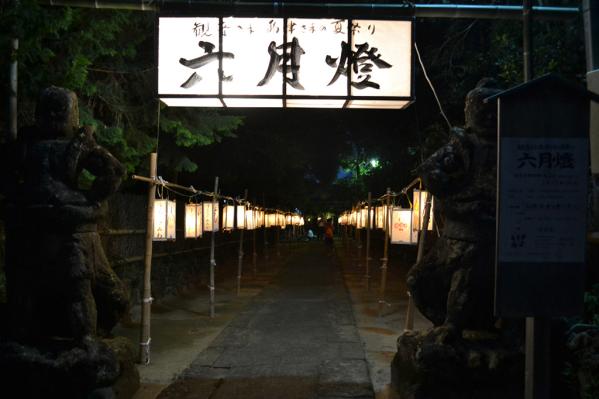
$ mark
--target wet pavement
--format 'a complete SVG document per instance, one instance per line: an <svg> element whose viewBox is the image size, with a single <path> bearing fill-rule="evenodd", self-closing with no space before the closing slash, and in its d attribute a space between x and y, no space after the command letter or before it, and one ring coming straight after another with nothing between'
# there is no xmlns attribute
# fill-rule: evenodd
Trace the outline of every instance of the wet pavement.
<svg viewBox="0 0 599 399"><path fill-rule="evenodd" d="M390 385L390 364L396 350L396 340L404 329L407 301L405 277L415 255L412 247L392 247L385 295L386 305L379 309L381 245L373 247L369 279L365 278L364 253L358 250L354 241L343 241L338 239L334 256L327 252L322 242L294 242L270 249L270 258L261 253L256 264L252 264L252 258L246 259L240 295L236 295L236 264L217 263L216 317L209 318L208 291L203 285L195 292L181 293L175 297L163 298L152 306L152 363L138 368L142 384L133 399L178 398L357 398L398 399ZM121 326L114 333L127 336L136 342L139 335L139 325ZM427 329L431 324L415 311L415 329Z"/></svg>
<svg viewBox="0 0 599 399"><path fill-rule="evenodd" d="M159 394L158 398L249 398L316 398L320 399L345 398L375 398L363 343L358 331L349 293L345 285L338 257L327 252L322 243L311 243L300 246L282 267L272 283L252 299L176 380Z"/></svg>

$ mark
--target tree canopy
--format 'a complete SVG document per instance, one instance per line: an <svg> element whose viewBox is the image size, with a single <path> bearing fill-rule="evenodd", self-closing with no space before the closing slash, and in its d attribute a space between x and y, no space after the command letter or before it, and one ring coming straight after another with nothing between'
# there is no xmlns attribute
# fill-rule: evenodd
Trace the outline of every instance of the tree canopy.
<svg viewBox="0 0 599 399"><path fill-rule="evenodd" d="M9 39L17 36L20 41L17 57L19 64L19 126L33 124L34 106L38 94L45 86L54 85L70 88L80 96L81 123L95 126L97 140L108 148L126 165L129 172L145 172L147 155L157 148L159 153L159 173L166 178L186 184L209 187L214 176L219 175L225 192L239 195L248 187L255 201L283 207L299 206L312 212L344 209L354 200L364 198L368 190L380 195L388 185L398 190L413 178L413 169L448 138L449 131L418 63L416 67L416 102L405 110L223 110L159 107L156 95L154 40L156 19L154 13L117 10L98 10L63 7L45 7L32 0L0 4L0 50L9 55ZM425 66L452 126L463 125L463 104L466 93L483 77L495 77L506 88L522 81L522 30L520 21L454 19L417 19L416 24L417 43ZM582 83L585 75L582 19L570 21L534 21L534 64L536 77L552 71ZM3 92L8 93L8 56L0 59ZM572 6L578 3L573 0L539 1L544 5ZM464 1L460 3L491 4L495 1ZM522 4L515 0L503 4Z"/></svg>

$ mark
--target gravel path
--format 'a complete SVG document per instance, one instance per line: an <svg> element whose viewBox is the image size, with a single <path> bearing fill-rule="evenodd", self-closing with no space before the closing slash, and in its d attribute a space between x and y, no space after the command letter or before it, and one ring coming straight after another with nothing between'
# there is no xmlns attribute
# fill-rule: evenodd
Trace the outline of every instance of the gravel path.
<svg viewBox="0 0 599 399"><path fill-rule="evenodd" d="M300 247L271 285L253 300L192 363L177 380L163 391L158 398L208 398L212 399L257 398L316 398L321 399L344 398L374 398L363 347L352 312L352 305L340 271L332 256L328 255L322 243L311 243Z"/></svg>

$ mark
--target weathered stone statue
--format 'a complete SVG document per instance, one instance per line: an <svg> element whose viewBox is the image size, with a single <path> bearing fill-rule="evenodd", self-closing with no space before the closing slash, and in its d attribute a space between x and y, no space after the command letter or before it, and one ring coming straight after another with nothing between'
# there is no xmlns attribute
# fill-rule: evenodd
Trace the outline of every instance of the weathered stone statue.
<svg viewBox="0 0 599 399"><path fill-rule="evenodd" d="M512 397L505 389L513 389L521 395L520 381L512 382L509 376L518 375L521 355L516 349L517 343L493 316L495 235L496 169L497 136L496 103L484 103L484 99L500 91L494 81L484 78L467 96L465 106L465 129L453 129L450 141L421 165L419 172L425 186L435 197L437 208L444 216L444 224L441 236L426 255L408 272L407 283L417 307L435 326L427 332L405 332L398 340L398 351L392 365L393 382L404 398L435 398Z"/></svg>
<svg viewBox="0 0 599 399"><path fill-rule="evenodd" d="M20 141L13 152L15 173L13 197L7 213L7 244L6 269L9 321L0 350L0 368L7 371L7 383L13 385L23 381L20 391L25 397L50 396L54 393L61 397L85 397L103 387L109 390L120 374L119 362L113 351L100 337L107 337L128 306L128 297L124 286L110 266L105 256L97 229L98 220L102 217L102 202L118 190L125 169L110 153L95 142L91 128L79 128L78 102L75 94L62 88L50 87L42 92L36 108L36 126L23 130ZM84 171L94 176L89 189L80 188L80 179Z"/></svg>

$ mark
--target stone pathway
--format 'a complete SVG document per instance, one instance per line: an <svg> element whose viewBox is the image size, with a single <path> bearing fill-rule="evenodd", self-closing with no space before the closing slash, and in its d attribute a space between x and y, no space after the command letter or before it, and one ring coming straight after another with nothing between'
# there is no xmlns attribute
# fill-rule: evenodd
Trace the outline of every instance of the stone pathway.
<svg viewBox="0 0 599 399"><path fill-rule="evenodd" d="M160 393L159 398L202 398L219 399L250 398L322 399L345 398L374 398L363 346L357 330L352 310L352 305L339 268L333 257L327 255L323 243L302 244L274 282L252 301L192 363L173 384Z"/></svg>

